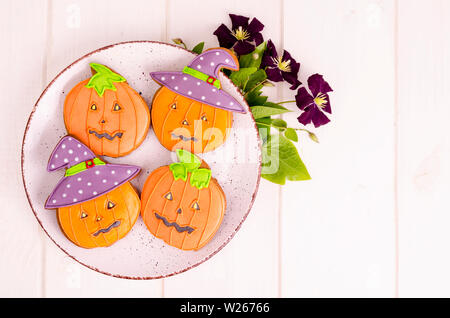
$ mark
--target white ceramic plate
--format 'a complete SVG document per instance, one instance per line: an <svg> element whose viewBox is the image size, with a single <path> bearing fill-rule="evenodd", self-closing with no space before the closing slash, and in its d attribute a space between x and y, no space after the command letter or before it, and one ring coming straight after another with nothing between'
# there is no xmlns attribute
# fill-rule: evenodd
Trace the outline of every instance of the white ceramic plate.
<svg viewBox="0 0 450 318"><path fill-rule="evenodd" d="M22 150L22 171L25 190L32 209L37 219L50 238L67 254L82 264L101 273L123 278L148 279L165 277L185 271L205 261L226 245L240 227L251 209L260 180L261 157L258 133L251 113L234 115L233 129L225 144L214 151L201 156L210 165L213 174L225 192L227 200L227 207L223 222L214 238L204 247L198 251L183 251L170 246L155 237L148 231L140 217L131 231L125 238L106 248L84 249L73 244L64 236L58 224L55 211L44 209L44 202L64 173L63 171L47 172L46 167L50 154L61 137L67 135L63 120L63 104L66 95L74 85L92 75L88 63L95 62L107 65L126 78L131 87L140 92L150 107L154 93L160 86L150 78L149 72L164 70L180 70L191 61L195 54L176 46L157 42L144 41L120 43L97 50L81 58L64 70L50 83L37 102L30 116L25 133ZM142 173L131 182L139 192L150 172L158 167L176 161L174 154L162 147L151 129L140 147L129 155L118 159L103 157L108 162L132 164L142 167ZM229 79L221 75L222 87L249 109L243 98Z"/></svg>

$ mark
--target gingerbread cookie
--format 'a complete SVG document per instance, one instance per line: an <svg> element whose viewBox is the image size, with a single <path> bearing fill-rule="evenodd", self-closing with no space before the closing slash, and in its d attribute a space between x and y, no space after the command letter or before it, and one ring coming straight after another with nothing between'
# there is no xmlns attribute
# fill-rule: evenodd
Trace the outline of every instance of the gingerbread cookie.
<svg viewBox="0 0 450 318"><path fill-rule="evenodd" d="M150 114L147 104L139 94L127 84L125 78L101 64L91 63L90 66L95 73L91 78L79 83L70 91L65 100L64 107L64 120L68 133L79 139L98 155L117 157L126 155L138 147L146 136L150 123Z"/></svg>
<svg viewBox="0 0 450 318"><path fill-rule="evenodd" d="M246 113L245 108L234 98L222 89L219 77L219 71L223 68L238 70L239 66L237 59L231 51L221 48L214 48L206 51L199 55L187 66L180 72L151 72L152 79L164 86L155 94L152 105L152 124L156 135L161 144L169 150L184 149L194 153L199 153L211 151L224 143L232 125L232 112Z"/></svg>
<svg viewBox="0 0 450 318"><path fill-rule="evenodd" d="M139 173L140 168L136 166L105 163L83 144L73 137L65 136L58 144L51 155L47 169L51 171L66 168L65 175L57 185L45 203L45 209L57 209L57 216L60 225L67 238L80 247L89 248L109 246L124 237L131 229L137 220L140 209L140 201L138 195L129 181Z"/></svg>
<svg viewBox="0 0 450 318"><path fill-rule="evenodd" d="M153 171L146 181L141 194L142 206L141 215L150 232L157 237L164 240L168 244L183 250L198 250L210 241L220 226L225 212L226 202L225 194L216 180L211 177L211 169L201 167L202 162L199 158L187 151L179 149L176 151L180 162L161 167Z"/></svg>

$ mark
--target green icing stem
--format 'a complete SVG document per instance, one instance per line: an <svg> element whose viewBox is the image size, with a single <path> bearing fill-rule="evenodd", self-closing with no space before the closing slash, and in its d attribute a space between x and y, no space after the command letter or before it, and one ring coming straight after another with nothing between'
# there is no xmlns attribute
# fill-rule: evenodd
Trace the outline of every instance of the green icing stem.
<svg viewBox="0 0 450 318"><path fill-rule="evenodd" d="M88 169L87 166L88 165L90 160L88 160L75 165L66 170L65 175L66 177L71 176L86 170ZM105 162L104 162L98 158L94 158L93 161L94 165L105 165Z"/></svg>
<svg viewBox="0 0 450 318"><path fill-rule="evenodd" d="M211 170L203 168L202 169L198 169L194 170L191 174L190 181L191 185L200 189L209 187L210 179L211 181Z"/></svg>
<svg viewBox="0 0 450 318"><path fill-rule="evenodd" d="M175 180L181 179L184 181L186 181L190 172L190 184L195 187L199 189L205 188L209 187L209 185L211 178L211 170L204 168L199 168L201 164L201 160L196 156L185 150L179 149L176 151L178 159L181 161L179 162L170 164L169 168L171 171Z"/></svg>
<svg viewBox="0 0 450 318"><path fill-rule="evenodd" d="M222 89L221 88L220 80L217 79L213 77L211 77L214 81L213 83L209 82L208 80L210 77L210 76L206 74L194 69L187 66L185 66L183 70L183 73L190 75L198 79L213 85L214 86L218 89Z"/></svg>
<svg viewBox="0 0 450 318"><path fill-rule="evenodd" d="M173 163L171 164L170 164L169 168L172 172L173 176L175 180L181 179L184 181L186 181L188 174L188 172L187 165L183 163Z"/></svg>
<svg viewBox="0 0 450 318"><path fill-rule="evenodd" d="M91 78L86 86L88 88L93 88L101 98L106 90L109 89L114 91L118 90L113 83L122 82L126 82L126 79L120 75L111 71L110 69L103 65L96 63L90 63L91 68L97 72L91 77Z"/></svg>

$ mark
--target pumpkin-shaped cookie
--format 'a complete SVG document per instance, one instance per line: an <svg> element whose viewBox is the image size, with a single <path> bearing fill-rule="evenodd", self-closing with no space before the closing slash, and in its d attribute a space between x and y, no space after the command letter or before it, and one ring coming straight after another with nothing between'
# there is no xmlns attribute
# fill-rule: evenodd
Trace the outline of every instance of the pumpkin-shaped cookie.
<svg viewBox="0 0 450 318"><path fill-rule="evenodd" d="M48 164L48 171L54 171L59 169L66 168L65 175L57 185L45 203L45 209L57 209L57 216L60 226L67 238L80 247L89 248L109 246L124 237L131 229L137 220L140 209L140 198L129 181L139 173L139 167L129 165L107 164L97 157L83 144L73 137L67 135L58 144L52 154Z"/></svg>
<svg viewBox="0 0 450 318"><path fill-rule="evenodd" d="M202 162L199 158L184 150L178 149L177 154L180 162L161 167L153 171L146 181L141 194L142 207L141 212L142 217L147 227L152 234L163 240L168 244L183 250L198 250L207 244L216 233L222 221L225 212L226 202L225 195L217 181L211 177L211 169L201 167Z"/></svg>
<svg viewBox="0 0 450 318"><path fill-rule="evenodd" d="M124 156L138 147L146 136L150 123L150 113L147 105L143 98L132 88L127 84L125 78L101 64L91 63L90 65L95 74L90 78L79 83L70 91L65 100L64 107L64 121L69 134L77 138L93 150L95 154L116 157Z"/></svg>
<svg viewBox="0 0 450 318"><path fill-rule="evenodd" d="M201 153L211 151L223 144L228 136L231 128L233 119L232 112L246 113L245 108L234 98L223 90L218 76L221 69L226 68L233 70L239 70L239 65L237 59L231 51L221 48L207 50L199 55L187 66L180 72L151 72L152 78L163 86L155 95L152 104L152 123L156 136L163 146L172 151L176 149L184 149L194 153Z"/></svg>

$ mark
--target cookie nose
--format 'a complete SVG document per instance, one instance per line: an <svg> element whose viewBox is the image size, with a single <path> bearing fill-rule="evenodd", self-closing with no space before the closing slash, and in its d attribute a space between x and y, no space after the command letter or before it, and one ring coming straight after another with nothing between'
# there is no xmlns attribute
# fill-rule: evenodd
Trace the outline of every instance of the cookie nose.
<svg viewBox="0 0 450 318"><path fill-rule="evenodd" d="M182 213L182 209L180 207L177 211L177 213L181 214Z"/></svg>
<svg viewBox="0 0 450 318"><path fill-rule="evenodd" d="M103 124L106 122L104 119L100 122Z"/></svg>

